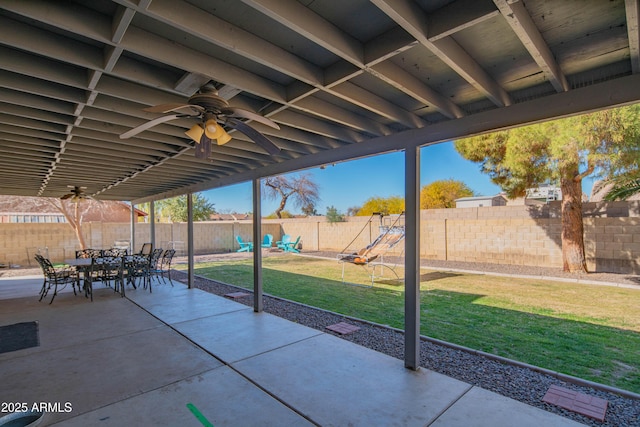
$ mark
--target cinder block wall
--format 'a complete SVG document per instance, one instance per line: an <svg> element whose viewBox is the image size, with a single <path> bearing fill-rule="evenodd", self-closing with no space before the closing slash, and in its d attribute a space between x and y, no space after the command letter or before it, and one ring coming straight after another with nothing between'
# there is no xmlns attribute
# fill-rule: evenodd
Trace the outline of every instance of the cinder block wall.
<svg viewBox="0 0 640 427"><path fill-rule="evenodd" d="M636 216L624 218L589 218L584 221L585 233L585 249L589 262L588 267L593 271L609 271L627 273L640 274L640 218Z"/></svg>
<svg viewBox="0 0 640 427"><path fill-rule="evenodd" d="M420 235L421 257L429 259L539 266L562 268L560 202L554 202L547 205L486 207L474 208L421 210L421 230ZM606 203L584 203L584 235L587 266L590 271L606 271L640 275L640 202L610 202ZM360 217L350 218L344 223L327 223L323 216L301 219L279 220L283 232L294 237L300 235L304 250L342 251L351 240L355 238L349 249L356 250L369 244L378 234L379 222L377 218ZM391 253L401 253L401 247Z"/></svg>
<svg viewBox="0 0 640 427"><path fill-rule="evenodd" d="M538 206L512 206L427 210L421 211L421 257L429 259L514 264L562 268L560 203ZM640 275L640 202L584 203L584 231L587 262L590 271L607 271ZM324 217L311 217L302 219L264 220L261 233L274 235L274 243L288 233L294 240L300 235L302 251L356 251L366 246L378 236L380 223L378 217L350 217L346 222L328 223ZM21 224L1 223L0 228L0 262L34 267L33 256L37 249L47 247L50 258L54 261L72 258L79 247L74 231L66 224ZM239 249L235 237L239 236L245 241L252 241L252 222L211 221L194 223L194 249L196 254L227 252ZM122 223L88 223L82 226L87 246L95 248L109 248L117 240L129 240L130 224ZM159 223L155 225L156 246L165 248L171 242L176 242L181 253L186 253L187 223ZM143 243L151 241L149 224L136 224L135 251L139 250ZM401 254L403 249L401 245L390 254ZM392 220L387 216L384 223L390 226Z"/></svg>
<svg viewBox="0 0 640 427"><path fill-rule="evenodd" d="M75 256L75 249L78 245L76 236L72 229L66 224L26 224L2 223L0 227L0 262L7 264L16 264L24 266L37 266L33 257L38 250L48 248L48 253L50 258L57 260Z"/></svg>
<svg viewBox="0 0 640 427"><path fill-rule="evenodd" d="M555 219L488 218L474 220L454 219L444 221L441 225L444 229L440 234L446 236L444 252L444 259L455 261L484 262L523 265L538 265L556 267L561 266L561 246L560 242L561 230L559 220Z"/></svg>

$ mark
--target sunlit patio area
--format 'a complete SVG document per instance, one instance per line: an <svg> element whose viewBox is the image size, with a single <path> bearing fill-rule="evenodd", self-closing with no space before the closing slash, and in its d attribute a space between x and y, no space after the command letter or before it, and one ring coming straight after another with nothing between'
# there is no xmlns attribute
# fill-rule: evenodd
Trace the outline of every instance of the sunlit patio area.
<svg viewBox="0 0 640 427"><path fill-rule="evenodd" d="M434 1L350 0L346 2L245 0L241 1L164 0L0 1L1 32L0 99L3 119L0 128L0 195L72 201L78 242L32 241L12 223L0 244L0 265L11 267L30 248L44 247L66 262L77 249L87 249L79 225L81 200L129 201L131 224L93 244L104 249L124 238L132 254L144 243L180 242L188 261L188 285L154 285L154 291L127 289L126 298L98 284L91 300L66 289L53 300L37 301L43 277L0 278L0 328L27 322L32 329L31 346L0 352L2 411L44 406L42 425L292 426L569 426L577 423L420 367L420 258L427 243L420 238L421 149L426 146L559 118L634 104L640 100L639 0L551 2L546 0ZM316 330L262 312L262 252L253 251L254 308L194 288L193 259L198 245L214 241L194 227L193 196L198 192L251 182L251 242L262 241L262 181L266 178L394 152L402 153L403 166L392 171L403 182L405 203L404 362ZM155 202L187 194L184 237L161 237L161 227L156 231ZM355 192L384 180L373 170L345 183L344 192ZM136 205L150 203L147 232L136 231ZM518 240L532 240L525 232Z"/></svg>
<svg viewBox="0 0 640 427"><path fill-rule="evenodd" d="M69 290L59 293L52 305L36 298L42 279L37 276L0 278L0 325L34 321L38 324L39 346L0 354L3 371L0 393L4 402L47 403L53 411L44 413L41 425L88 426L156 425L209 426L290 425L353 426L511 426L517 413L519 426L571 426L580 424L564 418L424 369L416 371L405 369L400 361L333 336L265 313L255 313L250 307L176 282L174 286L157 284L152 291L128 289L126 298L99 284L95 291L93 303Z"/></svg>

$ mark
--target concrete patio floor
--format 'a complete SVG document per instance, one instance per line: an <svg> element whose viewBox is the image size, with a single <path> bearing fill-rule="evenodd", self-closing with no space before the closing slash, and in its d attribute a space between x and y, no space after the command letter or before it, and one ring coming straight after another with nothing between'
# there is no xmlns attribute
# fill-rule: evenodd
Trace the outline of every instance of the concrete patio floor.
<svg viewBox="0 0 640 427"><path fill-rule="evenodd" d="M135 425L173 426L372 426L559 426L578 426L576 422L425 369L414 371L405 369L401 361L322 332L264 313L254 313L250 307L195 289L189 290L182 284L154 286L153 291L127 289L126 299L98 284L92 302L67 290L58 295L52 305L36 300L42 277L32 276L19 278L0 278L0 326L29 321L38 321L41 346L0 354L0 402L10 402L70 404L71 411L46 412L40 425L75 426L112 426ZM201 423L186 405L191 403L211 424Z"/></svg>

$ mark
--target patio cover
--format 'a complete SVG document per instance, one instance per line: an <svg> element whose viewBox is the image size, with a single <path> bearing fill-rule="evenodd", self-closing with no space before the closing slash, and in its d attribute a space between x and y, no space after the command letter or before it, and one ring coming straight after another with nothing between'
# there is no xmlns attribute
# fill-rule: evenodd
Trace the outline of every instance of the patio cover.
<svg viewBox="0 0 640 427"><path fill-rule="evenodd" d="M640 100L638 13L638 0L527 0L440 0L436 1L384 0L315 1L273 0L216 1L202 0L94 0L90 1L0 0L0 194L59 197L67 192L67 185L87 186L87 193L99 199L146 201L217 187L292 170L438 142L491 130ZM213 81L230 104L262 113L281 125L278 131L256 123L283 151L271 157L238 131L226 146L215 146L210 160L195 159L191 141L183 134L194 122L186 118L159 125L129 140L118 139L120 133L158 116L141 110L158 103L183 102L207 81Z"/></svg>

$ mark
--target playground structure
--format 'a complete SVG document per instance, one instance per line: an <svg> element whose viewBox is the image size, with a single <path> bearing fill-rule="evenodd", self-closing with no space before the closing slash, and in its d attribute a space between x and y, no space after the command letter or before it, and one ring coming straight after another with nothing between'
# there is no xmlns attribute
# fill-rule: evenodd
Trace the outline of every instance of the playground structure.
<svg viewBox="0 0 640 427"><path fill-rule="evenodd" d="M373 213L360 231L354 238L337 256L338 261L342 264L342 283L354 284L345 281L345 265L348 264L359 266L366 270L371 280L371 288L375 280L384 278L384 270L385 268L394 274L395 279L401 279L396 270L398 265L397 261L393 263L386 263L384 259L385 254L403 241L405 236L404 213L396 216L395 219L390 216L385 217L383 213ZM354 243L364 231L376 215L380 219L379 234L369 245L356 251L350 249ZM403 257L404 251L404 247L399 257Z"/></svg>

